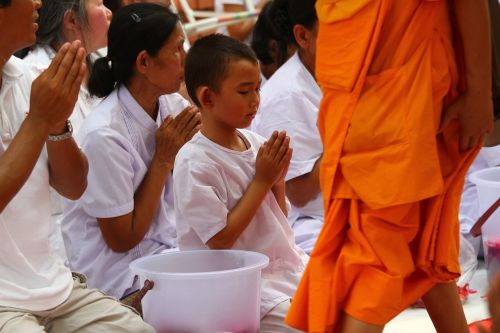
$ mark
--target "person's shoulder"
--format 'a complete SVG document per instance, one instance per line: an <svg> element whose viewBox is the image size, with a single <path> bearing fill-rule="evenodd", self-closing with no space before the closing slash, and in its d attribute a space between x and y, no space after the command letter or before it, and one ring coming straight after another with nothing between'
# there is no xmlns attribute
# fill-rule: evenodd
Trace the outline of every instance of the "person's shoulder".
<svg viewBox="0 0 500 333"><path fill-rule="evenodd" d="M194 159L198 162L205 158L206 152L210 150L210 146L207 142L207 139L200 133L202 132L197 132L191 139L191 140L184 144L178 152L176 156L176 160L183 161L189 161Z"/></svg>
<svg viewBox="0 0 500 333"><path fill-rule="evenodd" d="M302 81L303 72L301 67L300 60L298 60L298 56L295 55L288 59L270 78L263 87L261 93L262 99L262 103L275 100L288 98L300 95L303 87L296 82Z"/></svg>
<svg viewBox="0 0 500 333"><path fill-rule="evenodd" d="M42 71L48 68L50 64L53 57L45 47L40 46L36 46L29 52L23 60L28 68L33 71L35 75L39 75Z"/></svg>
<svg viewBox="0 0 500 333"><path fill-rule="evenodd" d="M115 133L116 136L120 131L121 125L116 123L123 121L122 117L116 115L122 110L116 96L116 92L114 90L113 92L97 104L95 108L87 116L78 132L77 136L81 142L91 133L95 135Z"/></svg>
<svg viewBox="0 0 500 333"><path fill-rule="evenodd" d="M12 55L5 65L3 69L3 73L4 77L8 80L16 81L20 81L30 85L34 78L34 77L31 71L24 61Z"/></svg>
<svg viewBox="0 0 500 333"><path fill-rule="evenodd" d="M190 102L186 99L179 93L171 93L173 94L168 94L160 96L159 101L161 111L163 116L170 115L175 117L183 111L186 107L190 106Z"/></svg>

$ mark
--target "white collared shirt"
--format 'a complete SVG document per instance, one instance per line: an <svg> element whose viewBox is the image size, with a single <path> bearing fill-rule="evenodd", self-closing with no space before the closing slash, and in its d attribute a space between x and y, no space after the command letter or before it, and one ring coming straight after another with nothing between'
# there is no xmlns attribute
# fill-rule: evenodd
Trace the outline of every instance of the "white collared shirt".
<svg viewBox="0 0 500 333"><path fill-rule="evenodd" d="M84 120L88 116L91 111L101 100L100 98L93 96L92 97L83 83L80 88L79 96L69 120L71 121L73 127L74 133L77 133ZM48 68L51 62L54 58L56 54L53 49L47 46L36 46L33 50L28 53L24 60L27 65L32 71L37 78L44 70Z"/></svg>
<svg viewBox="0 0 500 333"><path fill-rule="evenodd" d="M161 194L158 208L148 232L140 243L126 253L118 253L111 250L104 241L96 218L110 218L124 215L134 211L134 194L144 178L155 151L155 134L159 125L139 105L124 85L116 89L89 115L77 136L77 140L87 156L89 163L88 185L85 193L78 201L65 203L62 225L63 236L71 268L87 275L89 286L98 288L109 294L118 298L138 289L138 283L129 268L129 263L135 259L162 251L176 246L176 235L174 219L172 188L172 179L170 175ZM161 96L159 118L163 119L169 114L175 115L186 106L179 96L178 103L171 99L167 102ZM180 110L173 111L165 109L165 105L177 105Z"/></svg>
<svg viewBox="0 0 500 333"><path fill-rule="evenodd" d="M73 284L71 273L50 247L48 241L50 228L49 171L46 151L44 148L30 176L21 189L4 209L0 215L0 306L14 307L34 311L46 310L60 305L70 294ZM12 56L3 68L2 85L0 91L0 157L4 153L19 129L29 109L29 103L31 84L33 78L31 73L21 60Z"/></svg>
<svg viewBox="0 0 500 333"><path fill-rule="evenodd" d="M288 61L277 70L262 89L261 96L261 103L256 117L251 125L251 129L266 138L270 137L274 131L285 130L290 138L290 143L293 150L293 155L285 181L310 173L323 151L323 147L317 126L318 112L322 94L320 89L314 78L302 63L296 52ZM322 227L324 219L323 199L321 193L303 207L292 206L292 210L289 216L289 220L295 233L297 244L307 252L311 252L317 237Z"/></svg>
<svg viewBox="0 0 500 333"><path fill-rule="evenodd" d="M258 150L263 142L263 138L249 131L240 130L240 134L250 148L242 152L231 150L217 144L207 138L200 132L195 135L192 140L182 147L176 158L174 169L174 187L175 209L179 246L181 250L200 249L208 249L207 242L226 226L228 214L244 194L255 173L255 163ZM255 251L267 255L270 260L269 266L264 269L262 274L261 317L265 316L274 306L290 298L294 295L308 257L302 250L295 245L293 233L271 190L266 196L252 220L234 244L232 249Z"/></svg>

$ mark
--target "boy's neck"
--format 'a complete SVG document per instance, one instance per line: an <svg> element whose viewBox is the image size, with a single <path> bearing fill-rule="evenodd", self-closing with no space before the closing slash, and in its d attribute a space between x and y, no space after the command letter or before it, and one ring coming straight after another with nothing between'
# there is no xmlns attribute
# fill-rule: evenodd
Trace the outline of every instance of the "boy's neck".
<svg viewBox="0 0 500 333"><path fill-rule="evenodd" d="M217 144L226 148L236 151L244 151L248 149L244 140L239 136L236 128L234 128L222 125L219 123L208 117L202 111L202 124L201 133L206 137Z"/></svg>

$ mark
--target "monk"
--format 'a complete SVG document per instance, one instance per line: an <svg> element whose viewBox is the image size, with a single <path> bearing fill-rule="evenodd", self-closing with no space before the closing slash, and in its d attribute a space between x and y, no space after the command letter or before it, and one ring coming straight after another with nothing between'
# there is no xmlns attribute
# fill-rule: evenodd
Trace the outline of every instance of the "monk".
<svg viewBox="0 0 500 333"><path fill-rule="evenodd" d="M465 174L492 124L490 37L486 0L318 0L316 7L320 23L317 47L316 77L324 93L318 123L324 147L321 175L321 185L325 201L325 223L286 320L289 325L308 332L363 333L382 332L385 324L421 297L438 332L443 333L462 333L469 332L454 281L460 274L458 259L459 244L458 207Z"/></svg>

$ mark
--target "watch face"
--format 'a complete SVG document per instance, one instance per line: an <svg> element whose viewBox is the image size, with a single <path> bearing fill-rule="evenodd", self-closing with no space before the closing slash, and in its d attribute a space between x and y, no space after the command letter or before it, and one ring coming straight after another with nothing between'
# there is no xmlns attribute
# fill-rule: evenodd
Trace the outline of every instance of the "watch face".
<svg viewBox="0 0 500 333"><path fill-rule="evenodd" d="M70 120L67 120L66 123L67 127L67 131L68 133L72 133L73 132L73 128L71 123Z"/></svg>

